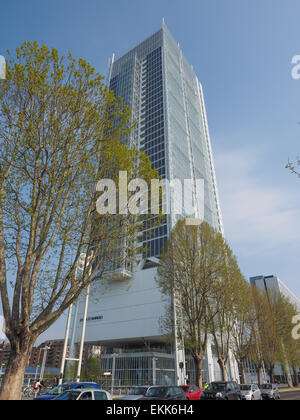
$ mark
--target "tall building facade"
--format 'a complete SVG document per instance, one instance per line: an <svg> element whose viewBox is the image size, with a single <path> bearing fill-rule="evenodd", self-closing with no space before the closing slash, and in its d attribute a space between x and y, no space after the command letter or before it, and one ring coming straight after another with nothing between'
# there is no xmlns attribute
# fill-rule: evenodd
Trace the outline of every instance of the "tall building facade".
<svg viewBox="0 0 300 420"><path fill-rule="evenodd" d="M165 240L179 217L188 216L200 217L219 230L223 231L214 166L203 95L202 87L190 64L186 60L179 46L172 37L164 23L162 29L117 60L112 60L109 75L109 85L117 97L122 97L124 102L132 109L132 120L139 123L126 140L127 144L145 151L150 158L153 166L163 178L171 179L191 180L190 187L194 202L192 208L179 208L178 203L174 203L166 224L157 229L153 232L145 226L143 241L148 257L159 256ZM204 180L204 195L199 195L196 186L196 180Z"/></svg>
<svg viewBox="0 0 300 420"><path fill-rule="evenodd" d="M285 283L280 280L277 276L271 275L267 276L259 275L261 276L250 277L250 283L255 286L259 288L260 290L264 291L272 297L272 294L276 293L280 293L286 298L290 301L290 303L294 305L298 313L300 313L300 299L289 289Z"/></svg>
<svg viewBox="0 0 300 420"><path fill-rule="evenodd" d="M185 356L182 349L175 351L175 373L174 362L170 361L172 350L166 350L165 338L159 322L165 313L165 304L155 281L157 263L165 242L178 219L186 216L203 219L222 233L223 229L211 146L202 87L193 69L163 22L161 29L143 42L118 59L111 59L108 86L132 109L132 120L138 123L125 141L129 146L144 150L163 179L180 180L193 199L188 206L181 207L179 195L172 197L170 212L161 226L154 228L151 222L144 225L142 234L143 250L143 257L128 281L113 280L108 284L102 285L100 280L93 283L93 291L89 306L86 335L86 341L99 343L107 349L104 370L117 369L119 383L123 383L122 371L127 363L124 359L124 352L134 360L135 371L130 377L133 384L145 383L150 376L161 383L171 381L180 381L179 376L183 374L179 367ZM219 367L210 346L208 353L204 375L208 380L219 379ZM81 302L77 308L73 317L75 341L79 341L83 310ZM198 180L202 180L204 188L198 189ZM116 354L120 360L120 368L116 367ZM232 378L237 379L236 373L232 367ZM190 180L186 185L183 180Z"/></svg>

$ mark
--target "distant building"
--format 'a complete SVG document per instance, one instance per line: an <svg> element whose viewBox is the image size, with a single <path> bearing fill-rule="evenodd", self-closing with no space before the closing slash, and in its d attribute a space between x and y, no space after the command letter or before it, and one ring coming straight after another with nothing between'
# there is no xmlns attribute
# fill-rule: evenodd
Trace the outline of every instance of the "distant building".
<svg viewBox="0 0 300 420"><path fill-rule="evenodd" d="M41 366L43 361L44 349L46 346L50 348L47 352L45 367L51 369L60 369L63 352L64 341L62 338L57 340L49 340L42 343L38 346L33 348L28 362L28 366L33 367ZM93 345L87 343L84 347L83 358L83 363L90 357L100 358L101 352L101 347ZM0 344L0 365L6 365L9 359L11 348L10 343L4 342Z"/></svg>
<svg viewBox="0 0 300 420"><path fill-rule="evenodd" d="M42 365L44 351L43 350L45 346L51 347L47 352L46 367L51 368L59 368L60 366L63 348L63 340L51 340L43 343L37 347L33 348L28 362L28 366L32 366L33 367ZM10 343L6 342L0 344L0 364L7 364L10 355L11 349Z"/></svg>
<svg viewBox="0 0 300 420"><path fill-rule="evenodd" d="M60 339L61 340L51 340L44 342L37 347L33 347L29 361L29 366L37 366L42 364L45 346L50 347L50 348L47 352L46 362L45 366L50 368L60 368L63 351L64 340Z"/></svg>
<svg viewBox="0 0 300 420"><path fill-rule="evenodd" d="M43 360L44 350L43 350L46 346L51 348L47 352L46 364L44 365L48 368L60 368L63 353L64 339L60 339L58 340L52 340L46 341L41 344L37 347L33 348L29 361L29 366L34 366L41 365ZM87 343L84 347L83 358L83 362L91 357L95 357L99 358L101 353L101 348Z"/></svg>
<svg viewBox="0 0 300 420"><path fill-rule="evenodd" d="M275 293L280 293L286 298L294 305L298 313L300 313L300 300L277 276L271 275L267 276L259 275L261 276L250 277L250 283L266 293L271 296ZM278 362L275 366L275 377L281 382L288 382L288 379L281 365ZM246 367L247 373L247 377L249 382L256 382L256 370L250 360L249 361ZM264 370L263 375L266 381L270 380L267 374ZM299 373L299 380L300 378L300 371Z"/></svg>
<svg viewBox="0 0 300 420"><path fill-rule="evenodd" d="M259 275L261 276L251 277L250 279L250 283L256 286L260 289L265 291L270 294L276 292L280 293L290 301L296 308L298 313L300 313L300 300L277 276L271 275L267 276Z"/></svg>

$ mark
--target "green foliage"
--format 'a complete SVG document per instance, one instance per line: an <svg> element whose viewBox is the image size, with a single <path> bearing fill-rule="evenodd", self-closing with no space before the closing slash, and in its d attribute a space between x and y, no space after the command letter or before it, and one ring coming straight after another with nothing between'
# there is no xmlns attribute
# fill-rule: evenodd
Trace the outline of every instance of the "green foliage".
<svg viewBox="0 0 300 420"><path fill-rule="evenodd" d="M268 369L272 380L275 364L280 363L286 370L288 366L294 367L298 366L300 361L300 349L299 342L292 337L292 318L296 313L296 309L287 298L280 293L275 291L262 291L255 287L252 287L252 316L249 318L250 346L249 356L259 370L263 365Z"/></svg>
<svg viewBox="0 0 300 420"><path fill-rule="evenodd" d="M66 57L60 56L57 50L26 41L12 55L8 50L7 77L0 85L0 289L7 336L17 353L27 354L37 337L52 325L90 283L95 274L102 278L108 262L115 267L124 262L124 254L128 264L135 259L135 243L139 226L139 217L130 214L113 218L109 215L99 216L96 211L97 194L95 188L97 180L108 177L116 180L119 170L128 170L129 180L137 176L146 180L158 177L146 155L125 145L124 141L130 134L133 124L129 108L107 88L102 78L89 63L81 58L77 60L69 53ZM90 265L75 279L76 264L81 253L91 256ZM12 288L12 300L8 297Z"/></svg>
<svg viewBox="0 0 300 420"><path fill-rule="evenodd" d="M299 158L295 161L297 162L293 162L289 161L286 166L286 169L289 169L291 173L297 176L298 177L300 177L300 170L298 169L300 166L300 160Z"/></svg>
<svg viewBox="0 0 300 420"><path fill-rule="evenodd" d="M166 299L168 303L166 317L162 323L167 330L174 330L176 326L177 338L192 355L197 363L201 362L205 356L209 333L216 337L222 334L222 344L227 348L221 347L219 351L227 354L228 341L233 327L233 318L238 306L236 299L239 287L244 283L244 279L239 270L236 260L222 235L208 224L203 222L198 226L187 226L184 220L179 220L172 232L161 259L157 274L158 285ZM176 315L177 322L174 326L170 320L174 319L172 313Z"/></svg>
<svg viewBox="0 0 300 420"><path fill-rule="evenodd" d="M100 382L101 380L101 375L99 363L99 359L95 357L89 357L85 363L83 367L82 373L81 377L85 380L89 381Z"/></svg>

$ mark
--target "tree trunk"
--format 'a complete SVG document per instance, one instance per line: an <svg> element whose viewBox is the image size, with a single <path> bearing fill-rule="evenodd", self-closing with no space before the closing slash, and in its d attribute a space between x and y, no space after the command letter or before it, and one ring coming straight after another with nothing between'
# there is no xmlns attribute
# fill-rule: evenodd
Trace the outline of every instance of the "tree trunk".
<svg viewBox="0 0 300 420"><path fill-rule="evenodd" d="M202 388L203 382L202 371L203 359L204 358L195 356L194 358L196 370L196 384L201 390Z"/></svg>
<svg viewBox="0 0 300 420"><path fill-rule="evenodd" d="M242 361L240 362L240 366L241 380L242 384L246 384L247 383L246 380L246 376L244 364L244 361Z"/></svg>
<svg viewBox="0 0 300 420"><path fill-rule="evenodd" d="M218 361L219 367L220 365L222 375L222 379L223 381L227 381L227 367L225 363L223 358L219 358Z"/></svg>
<svg viewBox="0 0 300 420"><path fill-rule="evenodd" d="M24 378L25 371L27 367L30 353L34 344L28 344L28 341L26 339L26 344L18 342L15 343L11 343L11 350L9 360L5 372L0 392L0 400L20 400Z"/></svg>
<svg viewBox="0 0 300 420"><path fill-rule="evenodd" d="M262 377L261 372L261 367L256 367L257 375L258 386L259 385L260 385L262 384L261 375Z"/></svg>
<svg viewBox="0 0 300 420"><path fill-rule="evenodd" d="M290 368L288 364L286 364L288 363L284 364L283 370L286 376L287 383L290 388L294 387L293 386L292 378L291 377Z"/></svg>
<svg viewBox="0 0 300 420"><path fill-rule="evenodd" d="M295 386L297 387L299 386L299 382L298 371L297 367L293 362L292 366L294 377Z"/></svg>
<svg viewBox="0 0 300 420"><path fill-rule="evenodd" d="M274 377L274 366L270 366L269 369L269 371L270 383L274 383L275 378Z"/></svg>

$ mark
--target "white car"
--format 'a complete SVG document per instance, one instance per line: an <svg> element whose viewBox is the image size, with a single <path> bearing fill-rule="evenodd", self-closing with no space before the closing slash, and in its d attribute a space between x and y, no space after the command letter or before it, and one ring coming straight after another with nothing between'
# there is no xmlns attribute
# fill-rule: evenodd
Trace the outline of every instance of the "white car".
<svg viewBox="0 0 300 420"><path fill-rule="evenodd" d="M64 392L55 398L54 400L67 400L71 401L78 400L84 400L88 401L97 400L112 400L111 394L107 391L93 388L76 388L78 389L68 390Z"/></svg>
<svg viewBox="0 0 300 420"><path fill-rule="evenodd" d="M268 383L260 385L260 389L262 394L262 398L265 399L279 400L280 399L280 395L279 390L276 384L271 384Z"/></svg>
<svg viewBox="0 0 300 420"><path fill-rule="evenodd" d="M245 400L262 400L262 397L261 392L257 384L241 384L240 386L240 390L242 395L242 399Z"/></svg>

